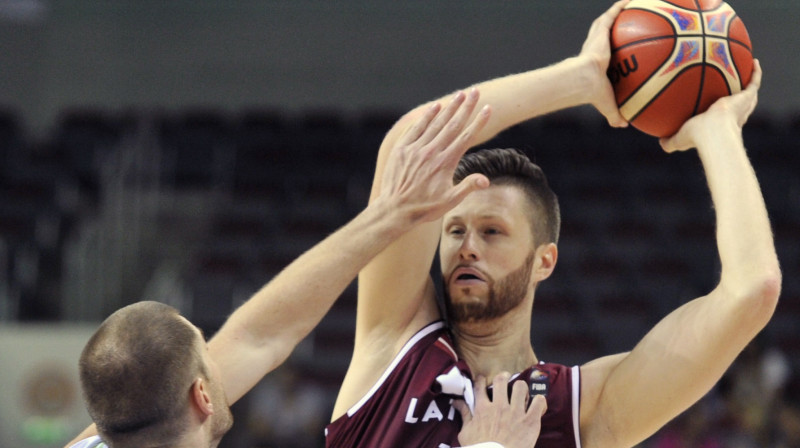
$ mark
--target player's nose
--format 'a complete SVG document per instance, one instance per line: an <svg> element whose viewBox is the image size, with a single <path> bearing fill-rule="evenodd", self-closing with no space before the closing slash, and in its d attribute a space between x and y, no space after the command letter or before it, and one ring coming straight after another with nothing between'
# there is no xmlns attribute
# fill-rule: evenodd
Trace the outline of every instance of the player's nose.
<svg viewBox="0 0 800 448"><path fill-rule="evenodd" d="M459 259L464 260L474 261L479 259L478 243L474 233L472 232L467 232L461 242L459 249Z"/></svg>

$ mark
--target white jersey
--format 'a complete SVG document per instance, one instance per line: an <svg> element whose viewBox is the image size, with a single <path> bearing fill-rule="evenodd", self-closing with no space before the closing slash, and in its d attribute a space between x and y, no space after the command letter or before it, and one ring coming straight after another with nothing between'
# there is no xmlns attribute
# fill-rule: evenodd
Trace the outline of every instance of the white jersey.
<svg viewBox="0 0 800 448"><path fill-rule="evenodd" d="M94 436L89 438L82 440L73 445L69 448L107 448L107 445L103 442L99 436Z"/></svg>

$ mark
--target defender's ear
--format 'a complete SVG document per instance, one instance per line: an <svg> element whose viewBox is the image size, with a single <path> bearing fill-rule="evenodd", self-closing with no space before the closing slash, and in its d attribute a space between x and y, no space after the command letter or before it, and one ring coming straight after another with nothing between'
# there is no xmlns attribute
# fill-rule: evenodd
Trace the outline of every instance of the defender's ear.
<svg viewBox="0 0 800 448"><path fill-rule="evenodd" d="M200 412L205 415L212 415L214 412L213 403L209 394L206 381L201 378L197 378L193 383L191 387L191 399L194 405L198 410Z"/></svg>

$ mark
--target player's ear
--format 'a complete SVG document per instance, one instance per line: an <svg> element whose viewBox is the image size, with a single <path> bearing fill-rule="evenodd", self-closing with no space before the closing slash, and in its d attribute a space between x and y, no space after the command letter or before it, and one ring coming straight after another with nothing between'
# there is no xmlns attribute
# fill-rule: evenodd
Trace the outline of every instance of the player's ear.
<svg viewBox="0 0 800 448"><path fill-rule="evenodd" d="M534 278L537 283L549 277L552 273L556 264L558 256L558 250L555 243L548 243L539 246L536 250L534 268Z"/></svg>
<svg viewBox="0 0 800 448"><path fill-rule="evenodd" d="M197 378L192 384L190 394L190 398L193 406L197 408L200 413L208 416L214 413L213 405L209 391L207 382L201 378Z"/></svg>

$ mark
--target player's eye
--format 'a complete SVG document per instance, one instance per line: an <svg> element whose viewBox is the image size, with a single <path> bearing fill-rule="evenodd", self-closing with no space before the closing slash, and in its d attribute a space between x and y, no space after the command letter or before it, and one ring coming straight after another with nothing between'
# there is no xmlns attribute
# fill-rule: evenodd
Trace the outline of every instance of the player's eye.
<svg viewBox="0 0 800 448"><path fill-rule="evenodd" d="M463 235L464 233L464 229L459 227L453 227L447 232L451 235Z"/></svg>

